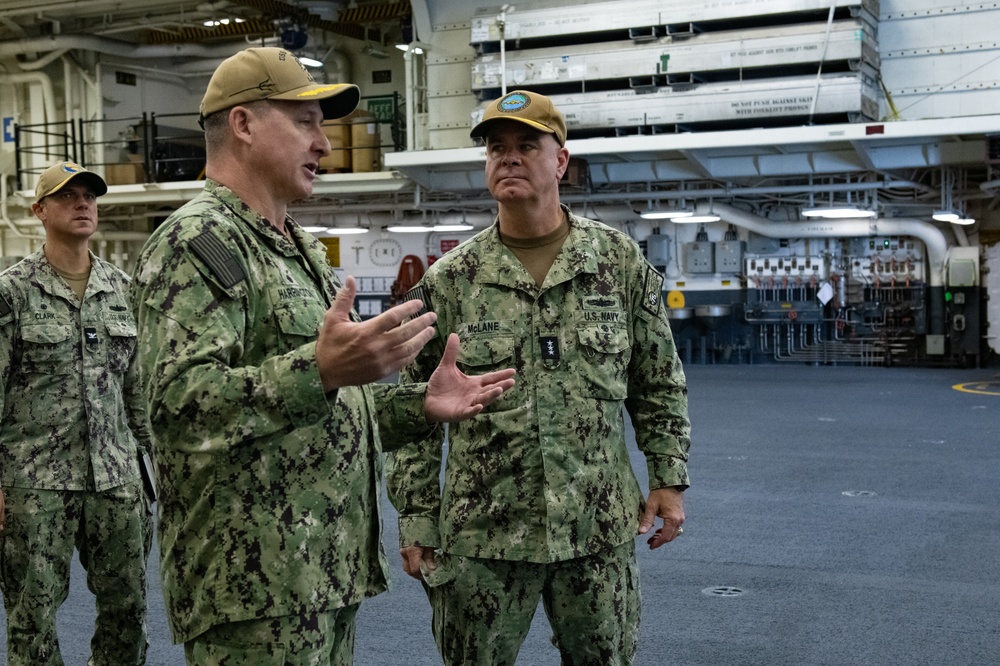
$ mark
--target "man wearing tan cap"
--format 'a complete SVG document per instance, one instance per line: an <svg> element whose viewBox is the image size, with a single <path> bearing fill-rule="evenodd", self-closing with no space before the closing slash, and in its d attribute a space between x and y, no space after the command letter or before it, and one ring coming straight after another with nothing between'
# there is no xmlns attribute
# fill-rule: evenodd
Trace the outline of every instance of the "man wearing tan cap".
<svg viewBox="0 0 1000 666"><path fill-rule="evenodd" d="M564 665L609 666L631 665L637 646L640 606L635 534L646 534L652 550L678 537L684 518L682 491L689 485L686 464L690 440L685 379L661 303L662 277L646 262L638 245L624 233L574 214L560 203L559 182L568 164L566 120L546 96L516 90L489 104L471 136L486 139L485 181L499 208L495 224L435 262L412 293L438 314L437 335L402 373L402 381L422 381L437 363L449 334L461 336L460 368L478 372L513 365L519 376L518 385L475 418L451 427L443 493L438 482L443 459L440 439L433 436L389 455L388 495L398 509L403 570L424 583L433 611L434 637L446 665L513 665L541 598ZM645 454L651 487L645 502L629 459L623 410L631 416L638 448Z"/></svg>
<svg viewBox="0 0 1000 666"><path fill-rule="evenodd" d="M388 573L380 539L381 450L431 430L433 421L456 421L476 414L513 384L512 370L471 378L456 370L457 337L451 342L439 372L425 385L370 384L408 364L433 333L434 313L414 317L420 303L402 304L362 323L353 311L354 279L341 284L327 260L324 247L288 215L288 204L310 196L319 162L331 149L320 123L352 112L360 97L356 85L317 83L289 52L276 48L251 48L223 61L212 77L201 106L207 150L205 191L175 213L155 231L139 258L133 291L139 325L140 364L150 411L158 485L161 567L168 617L174 640L184 643L188 664L337 665L353 663L354 617L361 600L386 590Z"/></svg>
<svg viewBox="0 0 1000 666"><path fill-rule="evenodd" d="M140 482L141 456L149 444L146 413L133 362L137 329L128 303L128 275L88 251L88 241L98 227L97 198L108 191L103 178L72 162L61 162L46 169L38 180L33 211L45 227L45 246L0 275L0 525L3 571L0 581L7 617L8 665L62 664L56 632L56 611L68 594L70 563L76 547L98 610L89 664L107 666L144 664L147 646L146 617L146 564L152 537L151 501Z"/></svg>

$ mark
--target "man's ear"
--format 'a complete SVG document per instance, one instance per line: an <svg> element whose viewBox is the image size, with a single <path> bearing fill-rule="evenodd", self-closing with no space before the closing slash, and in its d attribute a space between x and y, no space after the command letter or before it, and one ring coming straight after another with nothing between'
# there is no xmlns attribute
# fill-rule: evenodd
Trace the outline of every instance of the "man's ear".
<svg viewBox="0 0 1000 666"><path fill-rule="evenodd" d="M229 109L228 114L228 121L232 133L238 140L249 143L251 139L250 125L252 117L251 111L247 108L243 106L238 105Z"/></svg>
<svg viewBox="0 0 1000 666"><path fill-rule="evenodd" d="M42 221L44 227L46 220L45 205L39 202L36 202L31 205L31 209L34 214L38 219Z"/></svg>
<svg viewBox="0 0 1000 666"><path fill-rule="evenodd" d="M568 167L569 153L565 146L560 146L557 159L557 180L561 180Z"/></svg>

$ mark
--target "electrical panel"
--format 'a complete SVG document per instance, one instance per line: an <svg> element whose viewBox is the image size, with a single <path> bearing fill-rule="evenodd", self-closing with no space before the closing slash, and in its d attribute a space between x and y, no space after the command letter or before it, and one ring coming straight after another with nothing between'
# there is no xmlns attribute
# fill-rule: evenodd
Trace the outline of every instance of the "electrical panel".
<svg viewBox="0 0 1000 666"><path fill-rule="evenodd" d="M683 263L683 269L685 273L692 274L715 273L714 262L714 243L710 242L695 242L684 244Z"/></svg>
<svg viewBox="0 0 1000 666"><path fill-rule="evenodd" d="M714 256L715 271L719 273L740 273L742 266L742 261L746 243L741 241L721 241L715 243Z"/></svg>

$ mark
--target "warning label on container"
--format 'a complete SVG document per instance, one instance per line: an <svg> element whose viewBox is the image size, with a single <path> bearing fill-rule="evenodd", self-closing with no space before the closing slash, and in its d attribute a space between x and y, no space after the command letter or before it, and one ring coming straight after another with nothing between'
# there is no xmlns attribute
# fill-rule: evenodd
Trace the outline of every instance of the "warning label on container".
<svg viewBox="0 0 1000 666"><path fill-rule="evenodd" d="M778 97L769 99L745 100L732 102L731 107L737 116L808 113L812 102L812 96L795 96L791 97Z"/></svg>

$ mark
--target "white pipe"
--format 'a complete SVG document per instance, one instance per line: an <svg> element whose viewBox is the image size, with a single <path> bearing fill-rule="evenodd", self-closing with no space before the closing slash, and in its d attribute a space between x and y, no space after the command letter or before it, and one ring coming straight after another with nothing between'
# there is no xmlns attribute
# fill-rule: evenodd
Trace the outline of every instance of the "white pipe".
<svg viewBox="0 0 1000 666"><path fill-rule="evenodd" d="M36 83L40 85L42 90L45 118L40 121L44 123L56 122L56 117L53 88L50 78L43 72L23 72L25 73L0 74L0 85L7 84L13 85L25 83Z"/></svg>
<svg viewBox="0 0 1000 666"><path fill-rule="evenodd" d="M195 57L200 58L227 57L237 51L232 45L212 46L193 44L159 45L136 46L123 41L99 37L79 35L55 35L51 36L0 42L0 60L28 53L73 50L91 51L133 59L150 59L180 57Z"/></svg>
<svg viewBox="0 0 1000 666"><path fill-rule="evenodd" d="M35 71L43 68L66 53L69 49L65 48L61 48L47 54L47 55L34 61L28 62L18 62L19 68L23 71Z"/></svg>
<svg viewBox="0 0 1000 666"><path fill-rule="evenodd" d="M415 125L415 97L416 93L414 85L414 55L411 49L408 48L404 53L405 75L405 85L404 89L406 92L405 104L406 108L406 134L407 150L412 151L416 149Z"/></svg>
<svg viewBox="0 0 1000 666"><path fill-rule="evenodd" d="M38 237L32 234L27 234L21 231L9 216L8 209L8 196L7 179L5 175L0 174L0 220L2 220L5 226L12 230L16 236L23 238L31 238Z"/></svg>
<svg viewBox="0 0 1000 666"><path fill-rule="evenodd" d="M509 5L506 4L502 6L500 14L498 18L500 43L500 60L501 82L501 97L505 96L507 91L506 72L505 41L506 43L506 16L508 9L514 9Z"/></svg>
<svg viewBox="0 0 1000 666"><path fill-rule="evenodd" d="M901 218L897 219L843 219L819 221L787 222L773 222L726 204L698 203L697 212L707 214L713 211L725 221L770 238L821 238L866 237L881 235L908 236L920 239L927 248L929 285L933 287L944 285L945 262L948 245L944 234L935 226L922 220Z"/></svg>

